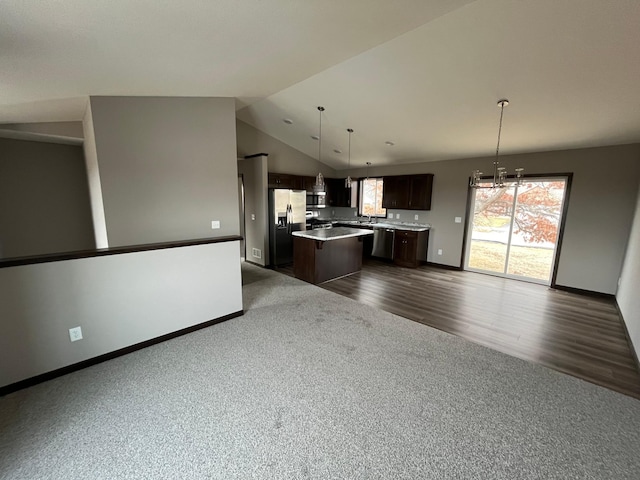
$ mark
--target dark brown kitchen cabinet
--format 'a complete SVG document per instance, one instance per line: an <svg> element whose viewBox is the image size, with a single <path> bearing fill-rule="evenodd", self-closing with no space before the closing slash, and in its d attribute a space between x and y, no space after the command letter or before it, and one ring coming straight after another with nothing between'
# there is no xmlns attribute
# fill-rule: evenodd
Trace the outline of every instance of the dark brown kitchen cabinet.
<svg viewBox="0 0 640 480"><path fill-rule="evenodd" d="M268 173L268 184L269 188L286 188L299 190L303 189L303 177L289 174L273 173Z"/></svg>
<svg viewBox="0 0 640 480"><path fill-rule="evenodd" d="M415 210L431 210L431 203L433 180L433 174L425 174L423 175L415 175L410 177L409 201L408 208Z"/></svg>
<svg viewBox="0 0 640 480"><path fill-rule="evenodd" d="M351 190L345 187L345 179L341 178L337 179L333 178L325 178L326 198L326 205L334 207L351 207Z"/></svg>
<svg viewBox="0 0 640 480"><path fill-rule="evenodd" d="M382 204L383 208L402 209L408 209L409 197L410 180L409 176L391 176L383 178L383 195Z"/></svg>
<svg viewBox="0 0 640 480"><path fill-rule="evenodd" d="M389 176L383 178L383 197L382 204L384 208L397 209L422 210L430 210L431 206L431 202L433 179L433 174Z"/></svg>
<svg viewBox="0 0 640 480"><path fill-rule="evenodd" d="M304 178L303 176L303 189L308 192L313 192L316 181L316 177L309 176L305 176Z"/></svg>
<svg viewBox="0 0 640 480"><path fill-rule="evenodd" d="M395 264L402 266L413 268L419 266L420 262L426 261L427 248L428 242L428 231L419 232L415 231L397 230L394 233L394 239L393 260Z"/></svg>

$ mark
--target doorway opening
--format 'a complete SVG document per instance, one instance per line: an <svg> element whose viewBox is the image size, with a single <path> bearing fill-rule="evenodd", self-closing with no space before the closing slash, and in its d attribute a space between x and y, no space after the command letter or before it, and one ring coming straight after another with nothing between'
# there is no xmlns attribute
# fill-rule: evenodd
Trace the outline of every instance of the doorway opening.
<svg viewBox="0 0 640 480"><path fill-rule="evenodd" d="M242 238L240 242L240 253L241 261L244 261L246 257L246 244L245 240L246 236L245 213L245 201L244 180L243 175L239 173L238 178L238 194L239 216L239 233Z"/></svg>
<svg viewBox="0 0 640 480"><path fill-rule="evenodd" d="M554 177L524 178L520 186L515 182L505 182L504 187L471 189L471 203L464 266L466 270L551 285L554 274L569 181L569 176Z"/></svg>

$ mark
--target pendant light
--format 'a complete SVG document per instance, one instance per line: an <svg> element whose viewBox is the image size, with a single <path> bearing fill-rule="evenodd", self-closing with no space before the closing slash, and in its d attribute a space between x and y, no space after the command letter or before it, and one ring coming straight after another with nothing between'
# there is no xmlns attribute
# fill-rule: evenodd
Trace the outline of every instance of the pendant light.
<svg viewBox="0 0 640 480"><path fill-rule="evenodd" d="M509 99L500 99L497 104L501 109L496 151L496 155L493 164L493 180L491 186L485 186L481 185L481 177L484 173L479 170L473 170L469 185L472 188L502 188L507 177L507 171L505 167L501 167L498 160L502 126L503 120L504 107L509 105ZM520 185L522 181L522 176L523 168L516 168L515 171L516 184Z"/></svg>
<svg viewBox="0 0 640 480"><path fill-rule="evenodd" d="M353 129L349 128L348 127L347 131L349 135L348 158L348 169L350 169L351 151L351 135L354 131ZM351 175L348 175L345 180L345 188L350 189L351 187L352 180L350 176Z"/></svg>
<svg viewBox="0 0 640 480"><path fill-rule="evenodd" d="M321 162L321 158L322 136L322 112L326 109L319 105L317 108L319 112L319 131L318 140L319 146L318 161ZM322 188L323 189L325 185L323 174L320 171L316 177L315 185L318 189Z"/></svg>

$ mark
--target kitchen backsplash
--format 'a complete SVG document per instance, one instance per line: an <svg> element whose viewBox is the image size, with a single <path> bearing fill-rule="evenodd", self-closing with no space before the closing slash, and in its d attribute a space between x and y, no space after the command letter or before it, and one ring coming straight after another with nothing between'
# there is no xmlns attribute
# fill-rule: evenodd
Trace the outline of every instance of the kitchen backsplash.
<svg viewBox="0 0 640 480"><path fill-rule="evenodd" d="M378 222L400 223L417 224L428 224L429 215L429 211L409 210L396 210L388 209L386 218L378 218ZM358 217L356 208L342 207L325 207L327 208L317 209L318 213L318 219L325 220L346 220L359 218Z"/></svg>

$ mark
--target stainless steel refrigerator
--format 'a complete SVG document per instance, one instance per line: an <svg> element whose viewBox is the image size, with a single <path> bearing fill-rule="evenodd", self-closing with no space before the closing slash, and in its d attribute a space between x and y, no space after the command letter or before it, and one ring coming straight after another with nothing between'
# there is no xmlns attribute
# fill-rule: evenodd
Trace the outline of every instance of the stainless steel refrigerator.
<svg viewBox="0 0 640 480"><path fill-rule="evenodd" d="M293 239L291 233L294 231L306 230L306 190L277 189L269 189L269 226L270 266L281 266L293 263Z"/></svg>

